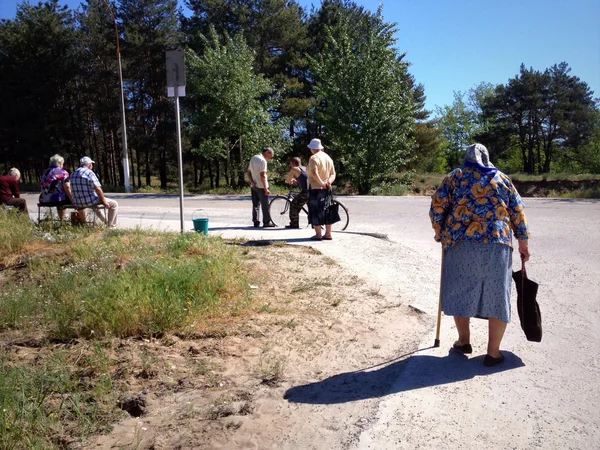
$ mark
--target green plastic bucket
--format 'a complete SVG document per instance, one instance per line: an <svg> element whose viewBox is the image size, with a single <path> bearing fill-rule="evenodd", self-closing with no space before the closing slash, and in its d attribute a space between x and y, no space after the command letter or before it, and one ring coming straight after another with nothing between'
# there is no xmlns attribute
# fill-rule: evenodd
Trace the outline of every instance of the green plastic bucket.
<svg viewBox="0 0 600 450"><path fill-rule="evenodd" d="M192 218L193 225L196 232L201 232L207 236L209 227L208 228L209 221L208 216L202 210L198 210L193 213ZM197 218L196 216L198 211L202 211L201 212Z"/></svg>

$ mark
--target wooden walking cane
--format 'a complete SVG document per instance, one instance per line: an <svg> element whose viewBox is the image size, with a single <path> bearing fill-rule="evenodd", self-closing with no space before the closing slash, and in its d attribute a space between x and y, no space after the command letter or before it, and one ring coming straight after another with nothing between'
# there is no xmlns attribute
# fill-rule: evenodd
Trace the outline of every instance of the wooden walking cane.
<svg viewBox="0 0 600 450"><path fill-rule="evenodd" d="M441 267L440 276L440 287L439 294L438 307L437 320L436 335L433 347L440 347L440 339L441 317L441 312L442 290L443 265L444 256L444 252L442 247Z"/></svg>

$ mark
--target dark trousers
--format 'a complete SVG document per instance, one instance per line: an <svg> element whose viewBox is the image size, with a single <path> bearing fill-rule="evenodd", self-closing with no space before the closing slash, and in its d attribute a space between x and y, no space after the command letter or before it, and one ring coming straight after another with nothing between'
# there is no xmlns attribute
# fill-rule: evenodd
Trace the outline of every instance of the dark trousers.
<svg viewBox="0 0 600 450"><path fill-rule="evenodd" d="M21 212L25 213L29 212L28 211L26 203L26 200L22 198L12 198L0 203L1 204L5 204L9 206L12 206L20 210Z"/></svg>
<svg viewBox="0 0 600 450"><path fill-rule="evenodd" d="M265 194L263 188L251 187L252 207L252 219L255 225L259 222L259 204L262 210L263 225L270 224L271 220L269 209L269 196Z"/></svg>
<svg viewBox="0 0 600 450"><path fill-rule="evenodd" d="M294 197L291 203L289 216L290 218L290 226L299 226L299 214L303 206L307 203L309 196L307 191L301 192Z"/></svg>

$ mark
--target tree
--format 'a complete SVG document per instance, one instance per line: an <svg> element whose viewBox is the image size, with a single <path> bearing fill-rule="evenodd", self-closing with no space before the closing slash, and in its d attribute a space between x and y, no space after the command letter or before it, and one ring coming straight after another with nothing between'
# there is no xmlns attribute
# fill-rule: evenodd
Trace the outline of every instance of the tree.
<svg viewBox="0 0 600 450"><path fill-rule="evenodd" d="M82 149L82 138L75 111L76 82L79 72L76 55L73 44L76 40L73 17L66 7L59 6L58 0L49 0L34 6L27 3L18 6L15 20L1 20L0 26L0 135L2 140L0 147L5 166L10 163L21 167L24 179L30 181L37 178L53 153L80 153Z"/></svg>
<svg viewBox="0 0 600 450"><path fill-rule="evenodd" d="M462 164L464 149L474 142L474 137L478 131L477 124L477 114L469 105L465 100L465 94L461 92L454 92L454 100L452 105L437 108L438 121L437 125L441 131L441 135L443 139L442 148L443 146L447 164L447 169L453 168Z"/></svg>
<svg viewBox="0 0 600 450"><path fill-rule="evenodd" d="M184 28L189 37L189 46L201 55L205 44L203 37L209 36L209 30L213 27L219 36L242 34L248 46L255 51L254 64L255 69L266 76L277 89L281 98L276 114L289 120L289 132L292 137L296 134L295 123L305 118L313 103L308 95L310 88L306 79L306 61L305 54L310 41L307 34L304 9L294 0L187 0L186 3L193 13L191 17L182 19Z"/></svg>
<svg viewBox="0 0 600 450"><path fill-rule="evenodd" d="M242 184L248 158L248 151L256 152L267 143L275 148L284 146L281 124L273 121L270 112L277 106L274 88L264 76L254 71L254 53L247 45L243 36L237 35L232 38L225 36L222 43L215 30L211 29L204 45L204 52L200 57L192 50L187 51L189 97L186 106L186 117L197 153L210 161L216 161L218 166L219 159L225 159L227 171L226 175L229 182L234 185L232 150L236 145L239 151L237 157L237 182Z"/></svg>
<svg viewBox="0 0 600 450"><path fill-rule="evenodd" d="M483 103L483 113L492 125L491 131L506 141L512 139L520 150L523 172L534 173L550 172L553 159L558 154L564 157L585 145L593 134L596 106L588 85L576 77L569 75L570 69L566 63L562 63L542 72L521 65L519 74L505 85L498 86L493 95Z"/></svg>
<svg viewBox="0 0 600 450"><path fill-rule="evenodd" d="M113 20L109 9L102 0L87 0L81 6L81 10L76 14L78 29L77 49L81 71L78 105L82 125L85 129L86 153L96 161L101 162L98 166L102 172L104 183L116 185L124 184L120 142L119 135L121 124L120 84L118 74L118 64L116 54L116 38Z"/></svg>
<svg viewBox="0 0 600 450"><path fill-rule="evenodd" d="M140 157L144 157L145 184L150 185L153 170L158 169L162 189L167 187L170 167L177 167L176 156L174 108L166 93L165 51L178 47L182 39L179 30L177 0L120 0L119 12L124 30L124 42L122 48L128 101L128 132L131 128L131 147L136 150L139 177L141 169Z"/></svg>
<svg viewBox="0 0 600 450"><path fill-rule="evenodd" d="M442 171L445 167L445 160L441 146L441 131L437 126L437 119L429 119L431 112L425 109L425 104L426 96L423 84L417 84L414 78L411 74L407 74L409 86L412 92L412 97L414 109L413 117L415 121L414 127L411 136L415 143L413 160L408 167L429 172L436 171Z"/></svg>
<svg viewBox="0 0 600 450"><path fill-rule="evenodd" d="M407 63L403 61L404 54L398 54L395 48L394 24L383 23L380 9L376 15L363 17L357 22L351 21L352 15L344 15L336 26L326 28L325 51L311 59L311 72L315 80L315 91L320 104L318 111L318 119L323 124L324 134L333 152L339 157L351 179L361 193L368 193L374 183L383 176L399 168L409 157L412 145L409 136L412 130L413 118L412 92L407 81Z"/></svg>

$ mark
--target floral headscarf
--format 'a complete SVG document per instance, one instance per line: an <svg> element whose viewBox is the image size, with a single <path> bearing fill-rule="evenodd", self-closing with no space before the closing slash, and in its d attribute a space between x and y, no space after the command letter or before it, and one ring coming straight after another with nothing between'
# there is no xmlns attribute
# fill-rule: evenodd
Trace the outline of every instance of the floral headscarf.
<svg viewBox="0 0 600 450"><path fill-rule="evenodd" d="M497 172L497 168L490 162L489 158L489 154L487 148L483 145L478 143L470 145L466 150L465 157L465 166L475 167L481 169L484 173L489 174Z"/></svg>

